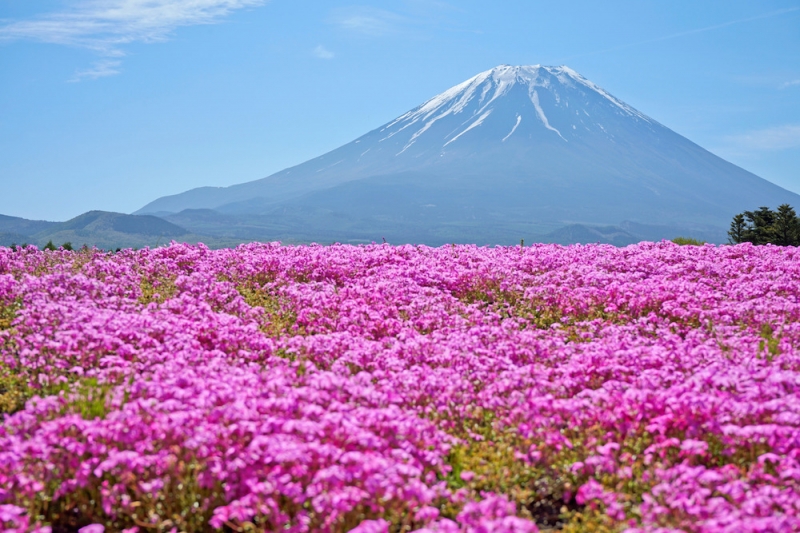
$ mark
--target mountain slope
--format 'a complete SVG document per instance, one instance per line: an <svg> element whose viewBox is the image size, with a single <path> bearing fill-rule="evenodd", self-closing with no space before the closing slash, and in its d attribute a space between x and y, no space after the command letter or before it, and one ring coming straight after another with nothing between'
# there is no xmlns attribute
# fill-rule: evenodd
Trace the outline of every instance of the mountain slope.
<svg viewBox="0 0 800 533"><path fill-rule="evenodd" d="M0 215L0 233L5 233L11 235L31 236L35 234L57 225L59 223L55 222L36 220L32 220L4 215ZM15 241L19 243L22 241Z"/></svg>
<svg viewBox="0 0 800 533"><path fill-rule="evenodd" d="M624 246L640 242L642 240L616 226L592 227L577 224L573 224L562 228L543 236L542 241L546 243L569 244L576 244L599 243L612 244L618 246Z"/></svg>
<svg viewBox="0 0 800 533"><path fill-rule="evenodd" d="M41 247L51 240L57 247L69 241L76 248L83 245L94 246L105 249L166 245L172 240L195 243L201 241L211 246L226 246L240 243L242 239L227 239L195 234L170 222L154 216L142 216L100 211L90 211L64 222L44 222L0 215L0 246L9 246L13 244L34 244Z"/></svg>
<svg viewBox="0 0 800 533"><path fill-rule="evenodd" d="M105 249L165 245L172 240L193 240L191 232L174 224L154 216L142 216L100 211L90 211L69 220L62 222L34 235L34 242L41 246L51 240L56 246L69 241L75 248L84 244Z"/></svg>
<svg viewBox="0 0 800 533"><path fill-rule="evenodd" d="M233 217L274 214L285 210L335 214L351 221L351 228L340 233L347 238L356 228L367 232L378 222L416 225L417 233L444 231L452 238L454 227L459 241L471 242L474 228L465 222L472 220L490 233L517 243L524 225L545 232L569 224L615 225L625 220L640 224L725 227L735 213L762 205L776 206L782 202L800 206L800 197L719 158L619 100L567 67L521 67L501 66L482 73L446 91L391 122L331 152L260 180L224 188L200 188L153 201L136 213L175 214L187 209L211 209ZM295 231L324 232L331 228L299 225Z"/></svg>
<svg viewBox="0 0 800 533"><path fill-rule="evenodd" d="M22 246L28 244L31 240L30 236L24 235L24 234L5 232L0 232L0 246L8 247L15 246Z"/></svg>

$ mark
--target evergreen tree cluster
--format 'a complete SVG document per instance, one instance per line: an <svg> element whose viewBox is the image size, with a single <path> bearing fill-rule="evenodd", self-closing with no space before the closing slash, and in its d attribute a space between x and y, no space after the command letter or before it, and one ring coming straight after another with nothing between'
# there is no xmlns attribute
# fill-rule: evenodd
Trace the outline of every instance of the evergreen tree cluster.
<svg viewBox="0 0 800 533"><path fill-rule="evenodd" d="M54 251L60 249L54 245L52 241L53 240L49 240L47 244L45 245L43 249L46 250ZM71 242L66 242L61 245L61 249L69 251L73 251L73 248Z"/></svg>
<svg viewBox="0 0 800 533"><path fill-rule="evenodd" d="M788 204L782 204L775 212L767 207L761 207L755 211L746 211L733 217L728 233L730 242L734 244L749 242L756 244L770 244L784 246L800 246L800 221L794 209Z"/></svg>

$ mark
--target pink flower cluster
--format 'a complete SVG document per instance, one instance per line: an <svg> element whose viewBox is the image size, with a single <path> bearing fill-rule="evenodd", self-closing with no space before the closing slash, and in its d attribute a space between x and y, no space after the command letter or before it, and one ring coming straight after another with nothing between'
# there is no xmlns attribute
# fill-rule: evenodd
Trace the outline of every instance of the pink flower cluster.
<svg viewBox="0 0 800 533"><path fill-rule="evenodd" d="M223 250L184 245L117 253L0 249L0 313L14 314L9 326L0 328L0 370L40 393L0 424L0 530L46 531L57 522L108 531L198 531L227 527L244 530L389 532L390 528L446 532L537 532L537 500L566 505L564 519L595 520L629 532L773 532L800 530L800 249L768 246L679 246L663 241L626 247L536 245L531 247L297 246L254 244ZM477 460L465 470L454 458L512 445L512 471L525 473L512 491L507 485L491 486L493 466Z"/></svg>

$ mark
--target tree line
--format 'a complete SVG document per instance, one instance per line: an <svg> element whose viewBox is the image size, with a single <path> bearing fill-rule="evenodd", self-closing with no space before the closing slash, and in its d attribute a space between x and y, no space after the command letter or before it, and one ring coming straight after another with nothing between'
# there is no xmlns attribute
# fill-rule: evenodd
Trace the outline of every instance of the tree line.
<svg viewBox="0 0 800 533"><path fill-rule="evenodd" d="M766 244L785 246L800 246L800 221L794 209L788 204L781 204L775 212L767 207L761 207L755 211L745 211L734 216L728 233L730 242L734 244L748 242L759 245Z"/></svg>
<svg viewBox="0 0 800 533"><path fill-rule="evenodd" d="M72 251L76 251L71 242L68 241L57 247L50 239L41 250L55 251L59 250ZM117 247L115 250L111 249L105 250L101 248L94 247L90 248L85 242L77 251L84 252L93 249L100 252L117 253L121 252L123 248ZM19 245L13 242L9 247L11 250L20 252L26 249L30 244L26 243ZM134 247L132 250L137 251L139 248Z"/></svg>

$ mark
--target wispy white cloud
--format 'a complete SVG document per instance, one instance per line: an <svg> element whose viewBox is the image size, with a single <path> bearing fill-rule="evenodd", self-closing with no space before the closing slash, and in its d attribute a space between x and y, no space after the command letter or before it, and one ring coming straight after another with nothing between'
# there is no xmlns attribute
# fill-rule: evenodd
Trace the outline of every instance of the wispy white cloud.
<svg viewBox="0 0 800 533"><path fill-rule="evenodd" d="M405 17L393 12L381 9L364 6L350 6L350 7L335 9L332 15L332 22L341 28L351 32L369 36L377 37L395 34L399 32L406 21Z"/></svg>
<svg viewBox="0 0 800 533"><path fill-rule="evenodd" d="M800 86L800 79L796 79L796 80L787 81L780 85L780 89L785 89L794 86Z"/></svg>
<svg viewBox="0 0 800 533"><path fill-rule="evenodd" d="M713 31L731 26L763 19L770 18L800 11L800 7L790 7L764 13L754 16L728 21L721 23L671 34L640 41L628 43L617 46L574 55L563 58L559 61L616 51L624 49L688 36Z"/></svg>
<svg viewBox="0 0 800 533"><path fill-rule="evenodd" d="M318 45L313 51L313 54L317 57L321 59L333 59L336 55L322 45Z"/></svg>
<svg viewBox="0 0 800 533"><path fill-rule="evenodd" d="M81 0L68 10L49 13L32 19L14 21L0 26L0 41L29 40L91 49L107 57L120 57L125 55L122 46L134 42L152 43L166 40L172 31L181 26L214 23L235 10L264 4L268 0ZM82 78L95 78L114 74L118 72L111 62L102 62L85 72Z"/></svg>
<svg viewBox="0 0 800 533"><path fill-rule="evenodd" d="M83 70L77 71L73 77L68 81L73 82L78 82L84 79L96 79L98 78L112 76L120 73L119 66L121 65L121 61L117 60L104 60L95 62L91 68Z"/></svg>
<svg viewBox="0 0 800 533"><path fill-rule="evenodd" d="M428 38L433 31L444 32L458 32L481 33L474 30L462 28L455 16L466 12L442 0L404 0L395 4L392 10L383 9L361 5L352 5L335 8L331 10L328 22L351 34L369 37L398 37L420 39Z"/></svg>
<svg viewBox="0 0 800 533"><path fill-rule="evenodd" d="M800 125L790 124L756 130L740 134L728 136L723 139L722 146L719 151L730 155L747 156L757 156L764 153L800 148Z"/></svg>

